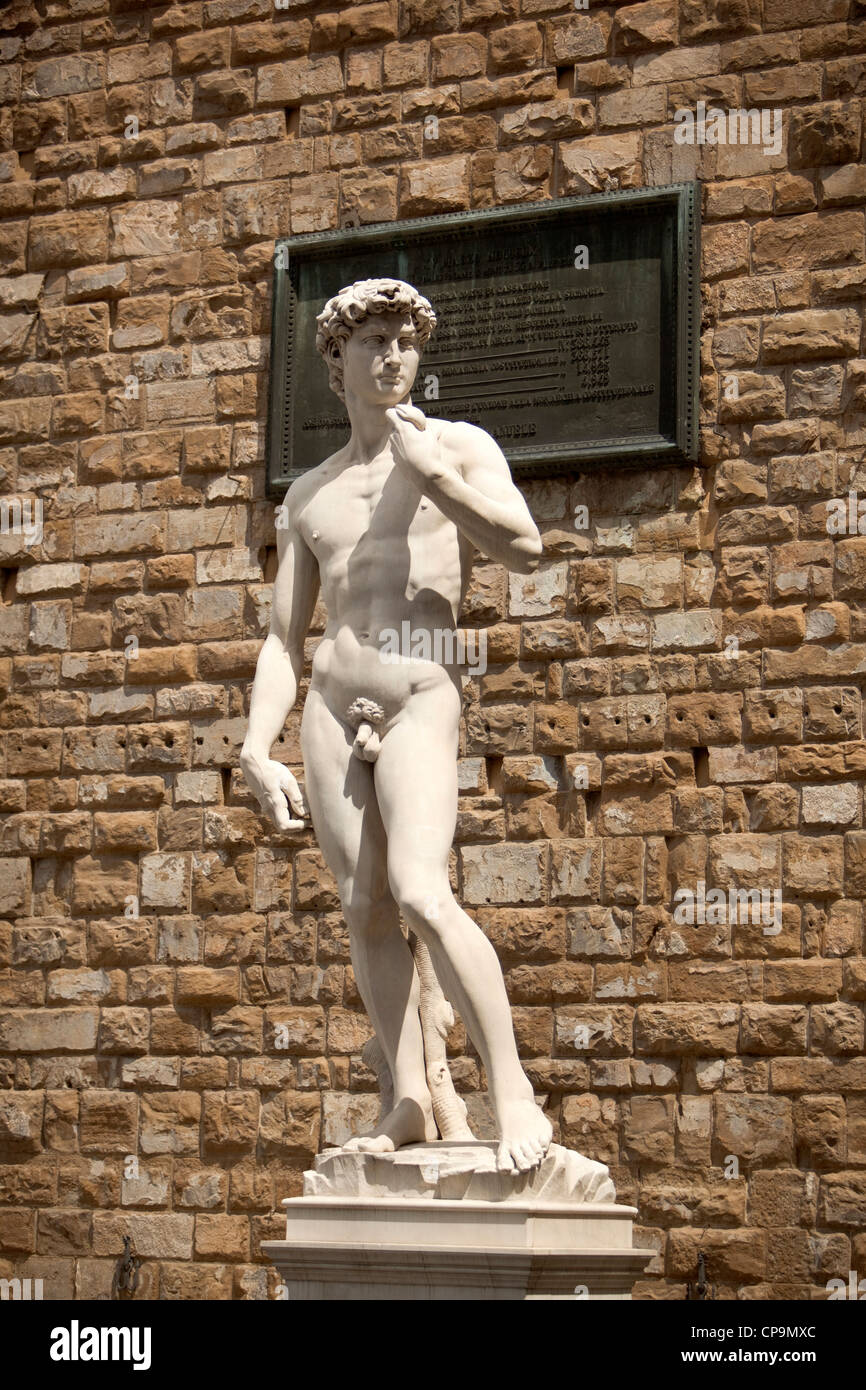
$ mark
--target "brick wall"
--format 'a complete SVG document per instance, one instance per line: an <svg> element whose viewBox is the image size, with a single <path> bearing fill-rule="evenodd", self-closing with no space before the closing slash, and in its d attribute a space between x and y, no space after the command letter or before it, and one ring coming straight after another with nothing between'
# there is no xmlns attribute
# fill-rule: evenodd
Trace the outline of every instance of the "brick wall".
<svg viewBox="0 0 866 1390"><path fill-rule="evenodd" d="M270 274L274 237L340 225L698 177L703 181L702 468L592 471L526 488L548 548L543 569L530 580L478 565L465 621L487 627L489 670L468 686L454 885L499 948L523 1056L563 1140L610 1164L622 1199L640 1206L643 1239L659 1251L636 1295L681 1299L701 1246L720 1296L808 1298L866 1263L866 1115L862 688L866 672L866 533L828 533L826 500L866 490L862 119L866 77L864 0L672 0L574 10L568 0L406 0L353 7L229 0L168 6L109 0L13 0L0 11L0 336L2 497L43 502L42 541L2 534L2 839L0 867L0 1273L44 1277L46 1298L106 1293L127 1232L144 1258L140 1297L264 1297L272 1279L257 1253L314 1152L375 1111L372 1079L358 1057L367 1032L332 884L312 838L279 838L256 815L236 772L249 681L267 618L275 539L263 468ZM702 101L783 109L783 151L675 144L673 112ZM673 893L698 886L782 888L781 928L674 921ZM456 1029L454 1073L483 1125L479 1068ZM278 756L299 765L298 714L291 715Z"/></svg>

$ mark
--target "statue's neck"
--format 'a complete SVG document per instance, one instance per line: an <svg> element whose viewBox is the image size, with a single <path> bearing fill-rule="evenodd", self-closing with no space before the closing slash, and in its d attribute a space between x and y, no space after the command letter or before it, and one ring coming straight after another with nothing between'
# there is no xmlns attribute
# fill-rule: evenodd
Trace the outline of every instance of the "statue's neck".
<svg viewBox="0 0 866 1390"><path fill-rule="evenodd" d="M387 407L381 407L347 398L346 403L351 429L349 444L350 453L358 462L367 463L381 455L392 432L392 425L386 414ZM401 404L411 404L411 393L407 393Z"/></svg>

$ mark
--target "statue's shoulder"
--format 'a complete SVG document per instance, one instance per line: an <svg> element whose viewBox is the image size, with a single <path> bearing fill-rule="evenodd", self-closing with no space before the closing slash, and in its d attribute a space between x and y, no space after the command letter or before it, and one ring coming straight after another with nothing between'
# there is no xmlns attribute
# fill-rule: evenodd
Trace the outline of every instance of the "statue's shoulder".
<svg viewBox="0 0 866 1390"><path fill-rule="evenodd" d="M482 435L487 434L484 430L466 421L456 420L448 420L438 417L427 415L428 424L435 427L443 438L460 437L469 432Z"/></svg>
<svg viewBox="0 0 866 1390"><path fill-rule="evenodd" d="M447 445L477 445L487 441L496 444L492 436L482 428L467 421L453 421L427 416L428 424L437 429L441 441Z"/></svg>
<svg viewBox="0 0 866 1390"><path fill-rule="evenodd" d="M291 482L283 498L282 509L286 514L292 517L297 517L301 509L312 494L310 483L310 473L305 473Z"/></svg>
<svg viewBox="0 0 866 1390"><path fill-rule="evenodd" d="M319 464L306 471L293 481L288 488L285 499L290 511L297 515L301 509L307 505L326 482L333 478L342 459L345 448L341 448Z"/></svg>
<svg viewBox="0 0 866 1390"><path fill-rule="evenodd" d="M429 423L437 427L440 443L447 452L452 455L455 463L466 462L468 457L490 459L500 456L501 452L496 440L485 429L466 421L447 421L428 417Z"/></svg>

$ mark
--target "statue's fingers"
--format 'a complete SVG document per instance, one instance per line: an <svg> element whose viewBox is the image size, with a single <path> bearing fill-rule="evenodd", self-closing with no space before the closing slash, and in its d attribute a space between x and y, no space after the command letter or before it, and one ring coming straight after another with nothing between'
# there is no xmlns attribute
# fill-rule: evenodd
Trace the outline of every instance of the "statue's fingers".
<svg viewBox="0 0 866 1390"><path fill-rule="evenodd" d="M423 432L426 428L426 419L421 412L412 407L401 405L387 409L386 416L394 427L392 439L400 448L404 448L404 426L411 425L416 431Z"/></svg>
<svg viewBox="0 0 866 1390"><path fill-rule="evenodd" d="M302 793L295 778L287 769L283 769L279 775L279 785L281 790L287 798L292 809L297 815L302 817L307 814L307 810Z"/></svg>
<svg viewBox="0 0 866 1390"><path fill-rule="evenodd" d="M287 830L293 828L293 823L290 817L285 797L281 790L268 793L266 798L267 812L278 829Z"/></svg>
<svg viewBox="0 0 866 1390"><path fill-rule="evenodd" d="M399 418L403 419L412 424L419 432L423 432L426 428L426 418L421 410L413 405L401 404L394 408Z"/></svg>
<svg viewBox="0 0 866 1390"><path fill-rule="evenodd" d="M403 422L394 409L386 410L386 416L390 421L393 428L390 442L393 448L395 448L399 456L403 456L405 452L401 426Z"/></svg>

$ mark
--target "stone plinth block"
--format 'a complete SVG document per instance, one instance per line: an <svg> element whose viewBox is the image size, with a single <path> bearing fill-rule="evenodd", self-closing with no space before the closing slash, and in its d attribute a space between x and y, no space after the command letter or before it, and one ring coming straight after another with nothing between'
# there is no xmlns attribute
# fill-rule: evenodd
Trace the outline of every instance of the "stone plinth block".
<svg viewBox="0 0 866 1390"><path fill-rule="evenodd" d="M305 1174L304 1196L284 1200L287 1217L286 1241L265 1242L263 1250L279 1269L289 1300L417 1300L630 1299L632 1285L654 1253L632 1247L633 1207L617 1204L607 1167L553 1144L539 1169L513 1176L495 1171L496 1143L442 1141L408 1146L393 1153L377 1154L331 1149L316 1158L314 1170Z"/></svg>

